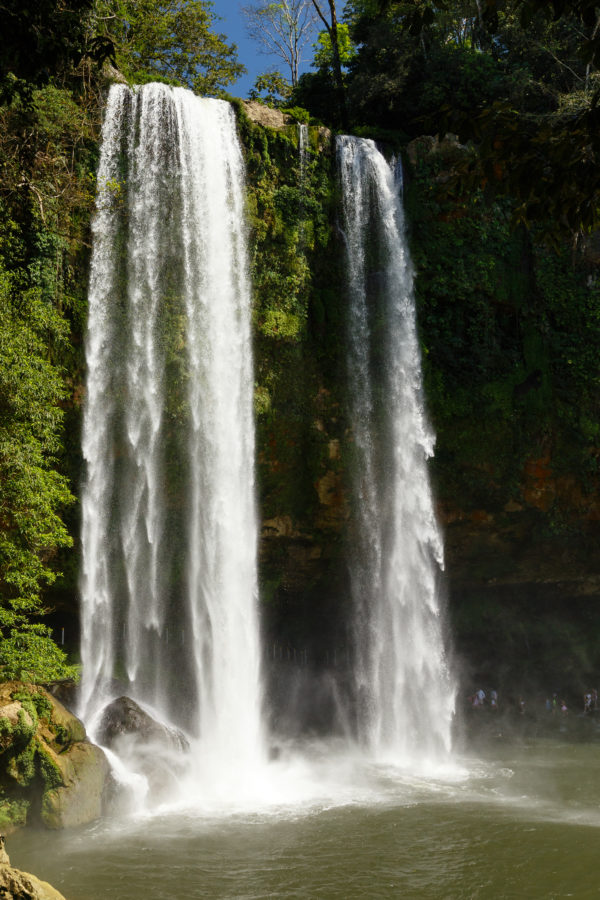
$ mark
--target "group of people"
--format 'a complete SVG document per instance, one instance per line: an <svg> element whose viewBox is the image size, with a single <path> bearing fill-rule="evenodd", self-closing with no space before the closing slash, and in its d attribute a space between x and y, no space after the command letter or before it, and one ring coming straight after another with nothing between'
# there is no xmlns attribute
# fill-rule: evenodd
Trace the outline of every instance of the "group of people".
<svg viewBox="0 0 600 900"><path fill-rule="evenodd" d="M490 709L497 711L498 707L498 695L495 689L490 690L489 695L489 703L484 690L481 688L468 698L472 708L477 709L483 709L487 704Z"/></svg>
<svg viewBox="0 0 600 900"><path fill-rule="evenodd" d="M479 710L486 708L492 711L498 711L498 692L492 688L488 694L480 687L476 692L467 698L471 708ZM557 692L545 699L545 709L549 714L567 716L570 712L565 700L560 698ZM596 689L586 690L583 696L583 715L591 715L598 712L598 693ZM520 695L516 704L519 714L525 715L525 699Z"/></svg>
<svg viewBox="0 0 600 900"><path fill-rule="evenodd" d="M557 693L553 693L552 698L546 697L545 706L547 712L555 715L559 713L564 716L568 715L568 707L564 699L559 699Z"/></svg>
<svg viewBox="0 0 600 900"><path fill-rule="evenodd" d="M584 692L583 697L583 716L594 714L598 711L598 693L596 689L592 689ZM551 699L547 698L545 703L547 712L554 714L559 712L563 715L568 715L569 710L565 701L559 698L557 693L554 693Z"/></svg>

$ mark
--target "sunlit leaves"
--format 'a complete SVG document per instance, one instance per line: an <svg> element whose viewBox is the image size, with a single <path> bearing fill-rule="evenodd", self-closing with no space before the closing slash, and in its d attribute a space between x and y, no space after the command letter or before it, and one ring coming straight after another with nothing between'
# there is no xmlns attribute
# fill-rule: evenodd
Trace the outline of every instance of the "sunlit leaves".
<svg viewBox="0 0 600 900"><path fill-rule="evenodd" d="M115 42L117 64L126 77L136 82L163 80L187 86L200 94L217 95L246 70L237 60L237 48L227 43L225 36L213 30L218 22L211 3L204 0L95 0L95 26L97 33Z"/></svg>
<svg viewBox="0 0 600 900"><path fill-rule="evenodd" d="M5 271L0 271L0 676L7 677L17 676L19 652L24 651L22 662L31 677L41 676L42 671L59 671L65 657L53 644L44 626L32 624L31 617L43 613L41 589L54 581L56 574L52 561L59 547L69 547L72 542L59 513L73 500L66 479L55 469L56 455L60 448L60 430L62 415L59 405L65 394L59 371L49 362L47 347L51 339L60 342L64 337L64 326L56 311L34 290L21 294L12 292L10 279ZM40 654L40 667L36 668L32 659L25 659L36 647ZM42 658L52 661L49 670Z"/></svg>

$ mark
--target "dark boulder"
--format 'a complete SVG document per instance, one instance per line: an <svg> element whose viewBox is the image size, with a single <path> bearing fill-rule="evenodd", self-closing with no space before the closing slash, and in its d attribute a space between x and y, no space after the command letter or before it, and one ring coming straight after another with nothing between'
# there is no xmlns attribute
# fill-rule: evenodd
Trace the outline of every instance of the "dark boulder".
<svg viewBox="0 0 600 900"><path fill-rule="evenodd" d="M123 696L113 701L104 709L96 737L99 743L114 752L129 770L146 779L148 795L155 802L165 801L176 793L186 768L186 754L190 744L182 732L159 722L129 697ZM130 785L124 791L124 785L117 778L107 792L106 799L108 809L117 814L128 809L136 801Z"/></svg>
<svg viewBox="0 0 600 900"><path fill-rule="evenodd" d="M97 732L96 739L101 745L111 748L124 737L133 739L137 743L150 744L160 746L167 750L184 751L189 748L188 742L182 732L177 729L164 725L155 719L134 701L130 697L122 696L109 703L104 710Z"/></svg>

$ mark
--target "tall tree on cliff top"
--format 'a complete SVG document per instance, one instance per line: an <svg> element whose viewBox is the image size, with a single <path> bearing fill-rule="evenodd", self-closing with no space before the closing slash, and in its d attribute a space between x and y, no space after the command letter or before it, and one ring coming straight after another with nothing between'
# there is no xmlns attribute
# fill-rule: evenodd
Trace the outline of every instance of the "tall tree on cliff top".
<svg viewBox="0 0 600 900"><path fill-rule="evenodd" d="M32 86L38 86L77 63L82 56L89 15L94 0L5 0L0 6L0 32L3 36L0 46L0 102L7 100L15 93L30 95Z"/></svg>
<svg viewBox="0 0 600 900"><path fill-rule="evenodd" d="M93 27L98 34L114 41L118 67L128 79L139 82L158 80L171 81L188 87L201 94L218 95L245 71L245 67L237 61L237 46L226 42L225 36L213 31L218 19L209 0L95 0Z"/></svg>
<svg viewBox="0 0 600 900"><path fill-rule="evenodd" d="M355 121L415 134L457 132L462 143L472 142L479 152L466 158L462 176L462 191L485 185L489 191L509 194L515 201L515 222L543 222L550 240L595 229L600 223L600 96L596 66L600 57L600 18L592 0L480 0L440 0L433 5L426 0L352 0L346 10L353 39L358 48L350 66L348 89Z"/></svg>
<svg viewBox="0 0 600 900"><path fill-rule="evenodd" d="M281 0L277 2L261 1L261 2L243 7L242 11L244 15L248 34L261 47L261 52L279 57L288 68L292 87L296 86L304 48L314 35L316 16L311 0Z"/></svg>
<svg viewBox="0 0 600 900"><path fill-rule="evenodd" d="M328 14L323 0L312 0L313 5L328 34L331 48L333 73L339 113L343 130L349 130L349 117L346 100L346 95L342 67L338 29L338 20L336 4L335 0L327 0Z"/></svg>

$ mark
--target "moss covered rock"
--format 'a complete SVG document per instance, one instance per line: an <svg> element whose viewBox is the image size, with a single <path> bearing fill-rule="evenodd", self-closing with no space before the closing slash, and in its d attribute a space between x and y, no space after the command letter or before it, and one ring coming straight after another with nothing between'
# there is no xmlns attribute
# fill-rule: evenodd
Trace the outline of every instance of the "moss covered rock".
<svg viewBox="0 0 600 900"><path fill-rule="evenodd" d="M0 825L6 832L30 823L43 824L51 828L71 827L92 821L101 815L103 792L110 767L101 749L87 741L83 724L45 689L16 682L0 684Z"/></svg>
<svg viewBox="0 0 600 900"><path fill-rule="evenodd" d="M87 741L80 741L72 744L67 752L57 753L50 748L44 748L44 759L41 766L45 769L47 787L43 795L41 817L43 823L47 828L57 829L82 825L97 819L101 815L104 789L109 772L109 765L105 755L100 748ZM53 779L55 786L50 786Z"/></svg>

